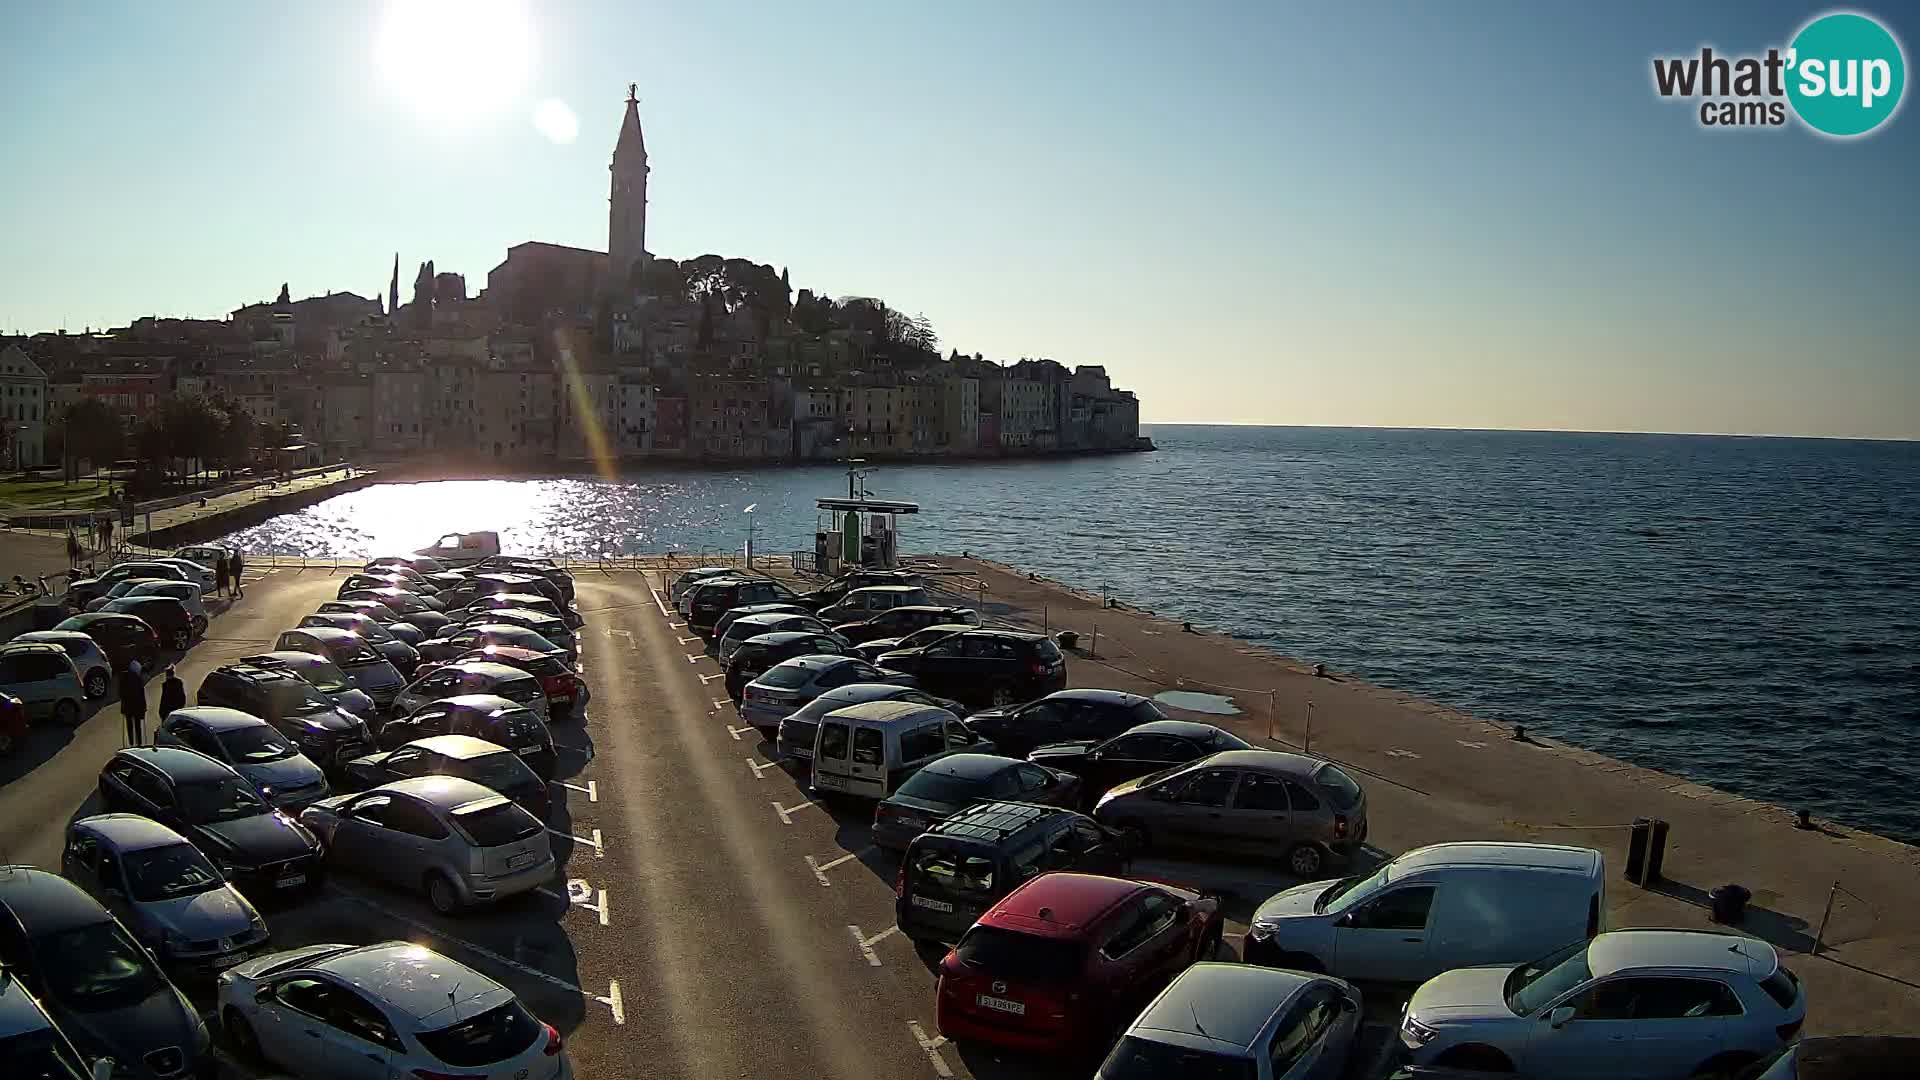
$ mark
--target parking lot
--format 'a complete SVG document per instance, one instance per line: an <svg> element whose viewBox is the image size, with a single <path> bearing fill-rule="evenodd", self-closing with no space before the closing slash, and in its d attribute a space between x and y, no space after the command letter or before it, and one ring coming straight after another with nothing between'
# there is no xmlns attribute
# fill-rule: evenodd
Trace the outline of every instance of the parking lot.
<svg viewBox="0 0 1920 1080"><path fill-rule="evenodd" d="M894 860L869 843L870 806L816 802L753 730L740 725L721 685L721 669L663 602L658 581L642 573L581 571L576 607L585 616L580 659L594 696L584 720L553 725L561 761L550 822L562 870L544 890L495 907L455 917L438 916L422 898L336 873L318 898L267 912L275 946L404 938L434 947L503 981L563 1033L580 1076L767 1077L773 1076L1042 1077L1088 1075L1092 1067L1034 1062L947 1043L935 1032L932 959L920 956L892 927ZM0 859L56 867L66 822L95 811L94 777L122 738L118 710L111 703L73 732L42 729L0 778ZM220 616L179 665L190 694L208 669L256 650L334 593L338 578L322 569L286 569L250 576L247 598ZM1135 873L1221 892L1230 917L1225 951L1232 952L1254 903L1294 881L1269 865L1140 861ZM1380 1075L1400 997L1370 993L1366 1075Z"/></svg>

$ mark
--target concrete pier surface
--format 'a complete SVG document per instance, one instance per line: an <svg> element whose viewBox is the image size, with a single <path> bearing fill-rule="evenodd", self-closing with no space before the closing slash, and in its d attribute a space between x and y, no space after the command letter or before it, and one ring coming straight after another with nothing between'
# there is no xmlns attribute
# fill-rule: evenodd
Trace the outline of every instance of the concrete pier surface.
<svg viewBox="0 0 1920 1080"><path fill-rule="evenodd" d="M982 611L983 619L1080 634L1069 661L1071 685L1108 687L1147 694L1186 691L1229 698L1240 715L1170 714L1224 726L1257 744L1331 757L1366 774L1372 844L1390 853L1441 841L1500 839L1587 845L1607 853L1612 926L1710 927L1705 894L1721 884L1738 883L1753 891L1747 920L1735 929L1772 942L1808 987L1808 1034L1920 1032L1920 849L1816 818L1812 830L1797 829L1789 811L1537 736L1516 742L1513 729L1336 672L1317 677L1308 666L1219 633L1184 631L1180 613L1150 614L979 558L938 556L914 561L943 568L938 587ZM1644 816L1671 822L1661 885L1645 890L1624 879L1630 823ZM1832 903L1819 953L1811 952L1831 895ZM1792 748L1755 748L1756 753L1791 754Z"/></svg>

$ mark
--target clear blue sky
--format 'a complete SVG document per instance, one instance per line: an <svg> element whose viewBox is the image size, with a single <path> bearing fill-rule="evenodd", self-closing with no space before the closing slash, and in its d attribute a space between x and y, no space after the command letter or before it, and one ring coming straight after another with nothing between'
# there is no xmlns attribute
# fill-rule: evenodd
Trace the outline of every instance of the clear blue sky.
<svg viewBox="0 0 1920 1080"><path fill-rule="evenodd" d="M1920 437L1919 113L1910 105L1873 138L1828 142L1800 129L1714 134L1650 90L1650 56L1780 46L1820 5L923 3L523 4L524 31L489 36L484 15L428 20L385 49L383 2L8 5L0 15L0 328L116 325L147 312L215 316L290 283L293 294L382 290L396 248L406 277L427 257L479 287L510 244L533 239L604 248L607 166L627 82L639 82L652 172L649 248L675 258L713 252L790 266L796 287L877 297L931 317L945 344L1003 359L1031 355L1106 365L1152 420L1739 432ZM578 139L556 143L531 118L550 99L578 115ZM1920 15L1888 4L1864 9L1893 25L1913 59Z"/></svg>

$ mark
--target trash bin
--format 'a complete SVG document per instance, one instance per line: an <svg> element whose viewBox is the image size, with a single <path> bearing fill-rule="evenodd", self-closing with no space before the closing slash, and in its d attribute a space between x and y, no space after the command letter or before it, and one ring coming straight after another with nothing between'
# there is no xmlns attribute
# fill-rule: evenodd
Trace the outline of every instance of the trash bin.
<svg viewBox="0 0 1920 1080"><path fill-rule="evenodd" d="M1056 635L1056 642L1061 648L1071 650L1077 647L1078 636L1076 632L1068 630L1063 630Z"/></svg>
<svg viewBox="0 0 1920 1080"><path fill-rule="evenodd" d="M1743 923L1746 907L1752 895L1750 890L1740 885L1730 883L1715 888L1709 892L1710 916L1713 922L1730 925Z"/></svg>

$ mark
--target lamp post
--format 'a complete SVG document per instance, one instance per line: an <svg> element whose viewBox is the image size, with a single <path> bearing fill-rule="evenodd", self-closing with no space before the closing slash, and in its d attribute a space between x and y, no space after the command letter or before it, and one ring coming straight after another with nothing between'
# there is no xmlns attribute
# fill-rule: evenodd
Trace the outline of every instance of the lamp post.
<svg viewBox="0 0 1920 1080"><path fill-rule="evenodd" d="M753 570L753 552L755 519L753 515L758 503L748 505L743 512L747 516L748 534L746 549L746 566L748 570Z"/></svg>

